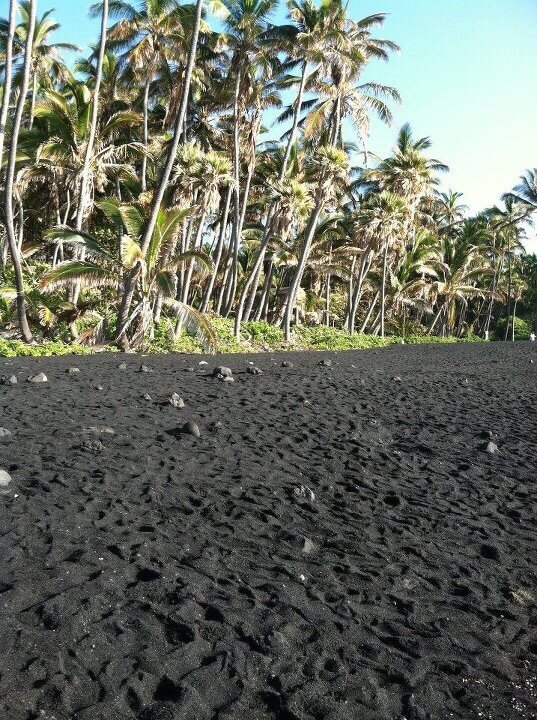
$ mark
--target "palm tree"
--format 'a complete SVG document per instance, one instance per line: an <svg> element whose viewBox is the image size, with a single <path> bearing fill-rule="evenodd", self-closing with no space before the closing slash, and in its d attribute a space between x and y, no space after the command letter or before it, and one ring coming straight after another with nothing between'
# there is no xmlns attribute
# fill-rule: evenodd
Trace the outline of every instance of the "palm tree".
<svg viewBox="0 0 537 720"><path fill-rule="evenodd" d="M331 200L337 191L339 185L347 181L348 163L345 153L333 146L327 145L319 148L311 159L310 166L310 171L316 180L311 215L304 231L304 240L296 269L288 291L283 321L284 331L286 341L290 341L290 332L291 318L296 298L307 262L321 213Z"/></svg>
<svg viewBox="0 0 537 720"><path fill-rule="evenodd" d="M146 225L140 242L142 254L146 254L153 235L166 190L170 179L185 120L191 81L195 63L203 6L203 0L197 0L195 8L195 14L190 47L185 73L181 102L175 120L171 142L169 144L165 165L152 199L150 216ZM126 276L118 316L118 338L125 338L124 331L128 318L137 276L134 268Z"/></svg>
<svg viewBox="0 0 537 720"><path fill-rule="evenodd" d="M146 152L142 157L141 180L141 189L144 193L147 188L147 152L149 140L149 104L151 84L159 70L169 71L169 62L168 57L172 57L177 46L177 36L184 33L183 26L185 18L185 9L179 6L177 0L153 0L153 2L145 2L140 10L136 9L133 4L126 2L117 3L114 8L114 13L122 18L110 29L109 36L111 49L122 51L121 63L132 72L134 79L142 84L143 90L142 104L143 124L143 142Z"/></svg>
<svg viewBox="0 0 537 720"><path fill-rule="evenodd" d="M387 191L375 194L365 203L359 214L359 221L365 228L367 235L376 237L382 257L382 275L380 295L381 299L380 322L380 329L381 337L384 337L385 319L386 282L388 267L388 255L389 251L401 236L404 228L408 213L408 206L403 197Z"/></svg>
<svg viewBox="0 0 537 720"><path fill-rule="evenodd" d="M175 299L178 267L193 259L205 266L210 262L202 252L195 250L185 253L177 252L177 234L182 222L190 211L179 207L160 211L150 243L144 252L139 242L147 221L141 209L135 205L123 205L111 197L98 204L107 218L122 229L120 246L117 255L108 251L91 235L67 228L55 228L48 233L49 240L66 244L84 245L85 251L92 259L66 261L46 273L41 282L41 289L49 292L76 282L87 287L106 287L119 288L122 276L128 274L136 276L137 301L124 326L119 327L117 341L131 331L129 345L134 349L140 348L153 326L155 303L162 303L178 318L185 322L188 327L196 331L207 349L214 350L215 334L205 318L191 307Z"/></svg>
<svg viewBox="0 0 537 720"><path fill-rule="evenodd" d="M5 58L4 81L1 109L0 110L0 170L3 165L3 155L6 126L11 96L11 92L13 63L13 49L17 7L17 0L10 0L10 6L9 17L5 31Z"/></svg>
<svg viewBox="0 0 537 720"><path fill-rule="evenodd" d="M31 0L29 10L29 20L26 41L22 79L13 123L5 183L5 205L6 227L9 246L15 273L15 282L17 294L17 309L19 325L22 337L25 342L31 342L32 334L27 320L24 282L20 254L15 235L13 205L13 192L19 137L24 107L29 87L31 67L33 41L36 18L36 0Z"/></svg>
<svg viewBox="0 0 537 720"><path fill-rule="evenodd" d="M233 161L233 217L231 243L232 249L231 274L225 310L229 312L234 299L238 280L238 258L242 231L255 163L255 146L260 127L260 108L259 103L252 114L248 112L248 104L252 95L260 97L258 86L261 78L272 78L274 67L278 65L276 55L270 50L274 34L274 29L269 34L269 19L276 5L276 0L223 0L228 12L225 22L226 30L225 41L231 53L229 78L233 83L232 97ZM242 156L246 155L247 172L241 198L241 180L240 176ZM249 134L245 141L240 137Z"/></svg>
<svg viewBox="0 0 537 720"><path fill-rule="evenodd" d="M524 175L520 178L521 182L513 190L511 194L517 202L520 202L527 205L531 208L532 212L537 210L537 168L534 168L526 171Z"/></svg>
<svg viewBox="0 0 537 720"><path fill-rule="evenodd" d="M66 77L66 68L61 53L65 51L75 51L79 48L75 44L59 42L51 42L51 36L60 28L60 24L49 17L54 11L49 9L40 17L36 19L32 45L31 88L31 101L28 122L30 129L33 124L35 106L39 87L50 89L57 83ZM26 39L30 22L30 0L22 0L19 9L21 20L16 29L15 36L15 54L23 56ZM0 33L4 28L6 24L5 20L0 20Z"/></svg>
<svg viewBox="0 0 537 720"><path fill-rule="evenodd" d="M508 264L508 281L507 294L506 321L504 337L504 342L508 339L511 319L513 266L514 253L523 249L521 241L525 236L524 224L530 222L528 205L519 203L514 195L507 194L503 196L505 210L495 207L488 212L490 225L496 233L504 237L506 244L505 256Z"/></svg>
<svg viewBox="0 0 537 720"><path fill-rule="evenodd" d="M90 91L85 83L77 82L72 78L64 85L64 92L46 91L36 105L34 128L21 139L21 151L32 161L26 171L30 176L44 182L51 196L51 202L63 224L67 224L76 217L73 201L76 197L80 187L79 180L85 164L89 139L92 102ZM116 178L126 179L135 177L134 170L128 160L140 152L139 144L125 139L122 134L139 124L141 116L129 111L119 111L107 119L100 118L96 130L88 171L87 184L89 189L86 213L90 214L93 210L93 203L88 201L98 192L105 193Z"/></svg>
<svg viewBox="0 0 537 720"><path fill-rule="evenodd" d="M436 216L436 221L439 226L439 231L443 233L452 233L459 226L468 210L468 206L459 201L463 197L463 193L450 190L446 193L441 192L437 194L434 211Z"/></svg>
<svg viewBox="0 0 537 720"><path fill-rule="evenodd" d="M488 264L487 260L480 251L481 227L475 220L466 220L463 226L462 232L454 238L443 236L441 240L441 255L438 261L432 262L433 268L437 271L438 279L432 283L430 292L438 309L429 328L429 335L433 331L438 321L442 318L442 334L453 334L456 323L458 306L466 309L469 298L485 296L489 292L477 285L477 281L485 275L489 275L493 272Z"/></svg>
<svg viewBox="0 0 537 720"><path fill-rule="evenodd" d="M80 190L76 218L76 228L79 232L82 228L88 202L87 196L88 192L90 165L97 131L97 127L99 112L99 96L102 79L102 70L106 47L108 18L109 10L109 0L101 0L103 2L93 7L93 15L100 11L101 19L101 25L99 51L96 72L95 83L92 94L91 113L91 117L85 151L83 164L80 177Z"/></svg>

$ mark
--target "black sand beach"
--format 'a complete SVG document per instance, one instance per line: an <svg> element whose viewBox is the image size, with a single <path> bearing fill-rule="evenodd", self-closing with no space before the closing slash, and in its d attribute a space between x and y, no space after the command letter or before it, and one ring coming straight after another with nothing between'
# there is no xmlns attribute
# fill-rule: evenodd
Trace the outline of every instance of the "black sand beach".
<svg viewBox="0 0 537 720"><path fill-rule="evenodd" d="M397 347L374 351L217 357L102 355L81 358L3 359L0 374L17 375L17 385L1 386L1 426L11 433L0 438L0 467L12 477L0 493L0 719L9 720L442 720L449 718L527 719L537 717L537 524L535 514L537 467L537 346L532 343ZM216 364L232 368L234 383L210 377ZM200 426L200 438L177 431L189 420ZM43 371L49 383L27 383L27 376ZM186 407L173 407L167 400L176 391ZM249 362L261 368L262 374L248 374Z"/></svg>

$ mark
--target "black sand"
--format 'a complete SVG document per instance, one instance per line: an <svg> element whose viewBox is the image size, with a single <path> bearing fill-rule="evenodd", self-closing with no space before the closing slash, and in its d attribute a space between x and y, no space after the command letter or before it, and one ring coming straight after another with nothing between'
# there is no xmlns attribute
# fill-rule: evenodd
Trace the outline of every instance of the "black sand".
<svg viewBox="0 0 537 720"><path fill-rule="evenodd" d="M443 720L449 718L527 719L537 717L537 524L535 514L537 470L537 346L521 343L391 348L379 351L216 358L169 356L144 358L121 356L1 361L0 374L17 374L18 385L0 387L1 425L13 434L0 439L0 467L13 477L0 496L0 720ZM230 365L236 382L224 382L209 375L216 364ZM188 420L200 426L201 438L177 432ZM24 382L40 370L49 377L47 385ZM167 403L174 391L186 401L183 409ZM250 360L264 372L256 375L245 372ZM154 372L136 372L143 361ZM499 452L485 451L490 440Z"/></svg>

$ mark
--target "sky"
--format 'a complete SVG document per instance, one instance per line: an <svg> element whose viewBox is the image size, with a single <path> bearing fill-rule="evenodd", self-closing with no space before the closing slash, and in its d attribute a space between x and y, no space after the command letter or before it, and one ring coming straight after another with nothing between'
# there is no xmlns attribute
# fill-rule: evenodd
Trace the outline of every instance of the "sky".
<svg viewBox="0 0 537 720"><path fill-rule="evenodd" d="M537 0L349 0L348 13L355 19L379 12L387 12L386 22L376 35L395 41L402 49L386 63L372 62L364 78L396 87L404 100L401 106L393 106L394 122L391 128L374 121L368 145L370 150L381 156L387 155L394 143L398 128L405 122L409 122L416 137L428 136L433 140L432 155L450 166L450 173L442 179L442 189L450 188L464 193L464 201L473 213L498 203L502 194L512 188L526 168L537 166ZM98 22L87 19L87 0L38 0L39 13L52 6L57 9L53 16L63 25L59 34L62 40L76 43L85 48L98 37ZM529 250L537 253L537 233L533 231L527 244ZM7 15L7 0L0 0L0 15ZM275 17L275 21L284 21L283 9Z"/></svg>

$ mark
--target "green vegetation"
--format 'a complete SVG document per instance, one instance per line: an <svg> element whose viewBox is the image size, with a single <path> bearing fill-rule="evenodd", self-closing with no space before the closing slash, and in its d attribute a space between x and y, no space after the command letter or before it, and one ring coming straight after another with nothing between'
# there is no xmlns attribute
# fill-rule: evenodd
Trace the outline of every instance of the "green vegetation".
<svg viewBox="0 0 537 720"><path fill-rule="evenodd" d="M529 340L532 331L529 323L521 318L516 317L513 323L510 324L510 329L511 337L508 339L512 339L513 331L514 328L514 341L520 341ZM496 325L495 331L492 337L493 340L503 340L505 336L506 326L507 322L505 318L501 318Z"/></svg>
<svg viewBox="0 0 537 720"><path fill-rule="evenodd" d="M537 206L537 170L529 170L499 204L470 218L459 192L439 193L439 179L449 168L431 155L431 139L414 137L407 123L396 133L393 151L383 159L364 153L373 117L390 124L393 104L401 101L396 88L373 82L376 61L388 61L398 46L380 35L386 17L382 12L354 21L344 0L287 0L287 22L274 25L279 0L207 0L100 1L91 10L100 18L101 34L90 55L67 68L61 54L75 47L55 42L58 25L34 0L9 0L9 17L0 21L0 335L20 338L23 344L2 343L6 352L34 353L110 345L130 350L232 351L283 346L336 349L383 346L403 336L408 343L489 335L504 339L526 336L526 323L537 323L537 257L524 255L522 240ZM266 143L266 123L278 108L281 139ZM42 346L29 345L34 337L47 339Z"/></svg>
<svg viewBox="0 0 537 720"><path fill-rule="evenodd" d="M394 336L381 337L362 334L350 334L345 330L322 327L297 329L293 344L285 343L281 330L267 323L259 322L245 323L242 328L242 341L237 341L233 333L233 320L229 319L216 318L211 321L217 338L216 345L218 353L248 353L289 350L331 350L338 351L384 347L403 342L402 338ZM113 351L118 349L108 346L94 348L73 343L59 341L27 344L17 340L0 340L0 356L42 356L75 354L82 355L105 351ZM183 331L174 337L174 325L165 319L156 324L153 340L142 348L144 353L166 353L170 352L199 354L206 351L199 340ZM405 344L468 342L480 342L481 338L471 337L462 338L430 336L411 336L404 338Z"/></svg>

